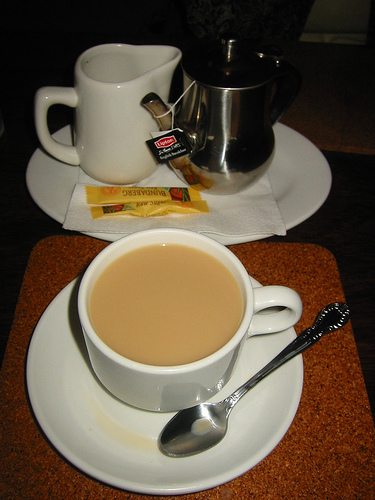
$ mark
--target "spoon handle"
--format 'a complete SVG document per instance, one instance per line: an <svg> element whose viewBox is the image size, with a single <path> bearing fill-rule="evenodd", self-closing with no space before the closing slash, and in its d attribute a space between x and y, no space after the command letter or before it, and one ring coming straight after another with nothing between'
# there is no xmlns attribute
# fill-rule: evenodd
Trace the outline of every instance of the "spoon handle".
<svg viewBox="0 0 375 500"><path fill-rule="evenodd" d="M251 378L234 392L226 399L228 413L239 400L244 395L258 383L272 372L291 359L306 350L319 341L322 336L343 327L349 319L350 312L348 306L344 303L334 303L323 308L317 316L312 326L303 331L274 358Z"/></svg>

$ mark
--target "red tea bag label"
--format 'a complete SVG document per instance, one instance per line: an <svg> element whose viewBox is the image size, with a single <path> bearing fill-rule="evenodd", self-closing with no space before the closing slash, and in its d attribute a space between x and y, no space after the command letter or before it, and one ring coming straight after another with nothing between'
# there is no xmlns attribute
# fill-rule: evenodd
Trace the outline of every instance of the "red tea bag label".
<svg viewBox="0 0 375 500"><path fill-rule="evenodd" d="M191 146L184 134L181 130L177 129L166 131L165 133L147 141L146 142L152 153L158 163L163 163L188 154L191 152Z"/></svg>

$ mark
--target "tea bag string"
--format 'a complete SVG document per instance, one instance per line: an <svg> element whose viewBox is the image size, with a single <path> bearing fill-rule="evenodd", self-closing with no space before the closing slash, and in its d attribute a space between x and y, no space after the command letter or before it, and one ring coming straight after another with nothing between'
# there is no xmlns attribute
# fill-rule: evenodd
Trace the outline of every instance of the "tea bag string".
<svg viewBox="0 0 375 500"><path fill-rule="evenodd" d="M169 109L164 113L155 117L157 119L161 118L165 116L170 113L171 113L172 116L171 125L172 130L174 127L175 107L179 102L193 86L196 82L195 80L191 82L191 83L180 96L175 102L172 106L168 104L167 105Z"/></svg>

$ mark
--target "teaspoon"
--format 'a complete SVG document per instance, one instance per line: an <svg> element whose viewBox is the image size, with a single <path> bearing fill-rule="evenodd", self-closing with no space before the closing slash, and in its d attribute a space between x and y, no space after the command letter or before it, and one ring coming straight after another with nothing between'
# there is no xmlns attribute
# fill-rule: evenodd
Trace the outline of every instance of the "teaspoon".
<svg viewBox="0 0 375 500"><path fill-rule="evenodd" d="M230 395L219 403L205 403L189 408L181 410L167 423L159 438L159 448L166 455L172 457L184 457L194 455L204 451L214 446L222 440L226 433L228 424L228 418L232 409L243 396L259 382L269 374L294 357L312 346L324 335L343 327L349 319L350 312L348 306L343 303L333 303L322 309L311 326L298 335L291 343L257 373Z"/></svg>

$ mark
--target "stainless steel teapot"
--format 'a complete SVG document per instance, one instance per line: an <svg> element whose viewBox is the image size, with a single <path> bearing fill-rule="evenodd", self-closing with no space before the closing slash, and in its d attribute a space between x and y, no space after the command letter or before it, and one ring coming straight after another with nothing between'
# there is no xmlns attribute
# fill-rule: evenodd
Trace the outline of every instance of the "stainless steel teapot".
<svg viewBox="0 0 375 500"><path fill-rule="evenodd" d="M183 94L181 106L176 110L173 117L169 109L155 93L149 94L143 98L142 103L158 120L162 130L169 130L173 127L182 131L190 147L188 153L169 162L179 177L193 187L200 189L208 189L211 194L232 194L247 188L255 180L266 171L272 160L274 154L275 142L272 125L278 120L290 105L299 91L301 80L299 72L290 64L284 61L278 50L268 47L258 48L243 40L228 36L205 50L198 48L183 55L182 60L185 93Z"/></svg>

